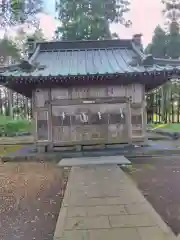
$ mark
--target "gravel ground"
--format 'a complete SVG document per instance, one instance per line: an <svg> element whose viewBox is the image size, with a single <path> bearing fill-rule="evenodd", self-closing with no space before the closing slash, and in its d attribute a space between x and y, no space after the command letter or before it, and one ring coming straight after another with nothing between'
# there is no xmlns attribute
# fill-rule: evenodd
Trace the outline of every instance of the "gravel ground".
<svg viewBox="0 0 180 240"><path fill-rule="evenodd" d="M66 185L69 169L64 170L59 168L52 164L38 163L6 163L4 164L0 164L0 233L0 240L36 240L52 240L58 216Z"/></svg>
<svg viewBox="0 0 180 240"><path fill-rule="evenodd" d="M180 174L180 157L175 157L171 156L168 161L166 156L166 160L162 159L157 161L157 163L154 159L152 164L149 159L147 164L133 164L132 166L122 169L127 172L128 172L136 183L143 194L152 205L156 211L160 214L163 219L169 226L176 235L180 234Z"/></svg>

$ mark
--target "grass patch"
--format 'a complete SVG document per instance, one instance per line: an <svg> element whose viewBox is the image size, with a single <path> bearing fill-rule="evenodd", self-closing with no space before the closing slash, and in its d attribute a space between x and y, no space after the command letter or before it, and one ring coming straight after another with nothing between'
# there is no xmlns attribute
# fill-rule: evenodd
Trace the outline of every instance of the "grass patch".
<svg viewBox="0 0 180 240"><path fill-rule="evenodd" d="M0 116L0 136L11 136L15 135L19 133L27 133L31 132L32 128L32 126L31 121L24 119L22 119L14 120L9 117L4 116Z"/></svg>
<svg viewBox="0 0 180 240"><path fill-rule="evenodd" d="M143 166L147 169L151 170L155 169L155 166L154 166L150 164L146 164Z"/></svg>
<svg viewBox="0 0 180 240"><path fill-rule="evenodd" d="M0 156L2 157L6 156L10 153L13 153L21 149L23 147L21 145L17 145L5 146L1 145L3 146L0 146Z"/></svg>
<svg viewBox="0 0 180 240"><path fill-rule="evenodd" d="M133 165L122 165L122 167L121 165L122 169L124 169L128 172L133 172L137 170L135 166Z"/></svg>
<svg viewBox="0 0 180 240"><path fill-rule="evenodd" d="M161 129L164 130L171 132L180 132L180 124L178 123L171 123L167 124L154 124L156 125L152 126L152 130L160 129L159 130Z"/></svg>

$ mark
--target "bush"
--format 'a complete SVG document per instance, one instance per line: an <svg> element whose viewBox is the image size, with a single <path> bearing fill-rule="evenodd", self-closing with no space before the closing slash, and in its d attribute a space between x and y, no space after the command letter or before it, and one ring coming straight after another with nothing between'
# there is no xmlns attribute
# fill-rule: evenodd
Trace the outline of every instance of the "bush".
<svg viewBox="0 0 180 240"><path fill-rule="evenodd" d="M1 117L0 118L0 136L10 136L23 135L29 135L27 134L31 133L31 121L25 120L27 119L13 120L9 118Z"/></svg>

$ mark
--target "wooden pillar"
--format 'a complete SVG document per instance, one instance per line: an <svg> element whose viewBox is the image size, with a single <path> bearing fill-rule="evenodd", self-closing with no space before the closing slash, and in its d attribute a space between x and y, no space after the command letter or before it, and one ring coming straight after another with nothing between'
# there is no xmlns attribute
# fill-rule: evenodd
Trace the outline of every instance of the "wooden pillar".
<svg viewBox="0 0 180 240"><path fill-rule="evenodd" d="M37 100L36 93L37 92L33 92L33 109L34 127L34 133L35 141L37 146L38 152L44 152L50 148L51 148L52 139L51 128L52 130L51 118L52 120L51 116L50 97L50 90L48 90L48 97L46 93L45 97L44 95L43 98L42 100L41 98ZM38 133L38 129L39 130L37 125L38 123L38 121L37 121L39 117L37 116L40 114L44 114L45 112L47 119L46 117L47 123L47 128L45 129L46 133L46 138L44 139L39 139ZM46 92L47 93L47 89ZM42 93L44 94L44 92Z"/></svg>
<svg viewBox="0 0 180 240"><path fill-rule="evenodd" d="M52 126L52 111L51 96L51 89L49 89L48 92L49 99L48 100L48 140L49 142L48 147L48 151L51 151L53 147L53 141Z"/></svg>
<svg viewBox="0 0 180 240"><path fill-rule="evenodd" d="M34 138L34 142L37 142L38 138L37 140L37 115L35 103L35 94L33 90L32 95L32 113L33 119L32 126L33 124L32 129L32 133Z"/></svg>
<svg viewBox="0 0 180 240"><path fill-rule="evenodd" d="M147 134L147 111L146 104L147 106L146 101L147 100L143 100L143 102L142 107L143 105L142 110L142 116L143 120L142 125L143 123L142 130L144 139L144 143L147 144L148 139Z"/></svg>
<svg viewBox="0 0 180 240"><path fill-rule="evenodd" d="M126 104L127 112L125 113L127 113L126 117L127 119L126 123L128 138L128 143L131 144L132 144L132 130L131 115L131 105L129 99L128 102Z"/></svg>
<svg viewBox="0 0 180 240"><path fill-rule="evenodd" d="M146 96L145 87L144 85L143 89L143 93L142 108L142 125L143 123L142 130L144 140L144 144L147 144L148 139L147 134L147 105L146 98L145 94Z"/></svg>

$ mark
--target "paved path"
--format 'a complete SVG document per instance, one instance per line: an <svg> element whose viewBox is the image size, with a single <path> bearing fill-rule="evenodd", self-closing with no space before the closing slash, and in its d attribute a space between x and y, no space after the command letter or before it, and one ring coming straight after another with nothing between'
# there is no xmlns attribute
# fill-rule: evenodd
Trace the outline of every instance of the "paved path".
<svg viewBox="0 0 180 240"><path fill-rule="evenodd" d="M71 171L63 203L57 223L56 230L54 236L54 240L111 240L171 240L175 238L171 231L141 194L127 175L116 165L106 166L95 166L77 167L73 167Z"/></svg>

